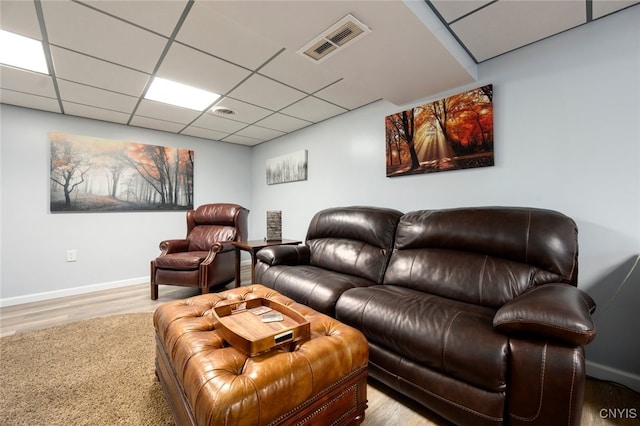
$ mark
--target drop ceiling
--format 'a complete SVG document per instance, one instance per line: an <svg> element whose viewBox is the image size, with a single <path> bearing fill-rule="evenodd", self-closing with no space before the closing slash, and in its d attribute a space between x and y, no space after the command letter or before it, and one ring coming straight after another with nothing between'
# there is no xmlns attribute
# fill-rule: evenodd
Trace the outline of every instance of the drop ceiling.
<svg viewBox="0 0 640 426"><path fill-rule="evenodd" d="M50 76L0 66L0 102L12 105L238 144L253 146L382 99L400 106L476 81L476 64L636 5L637 1L596 0L530 1L503 0L495 1L432 0L354 1L221 1L155 0L121 1L0 0L0 28L42 41L50 62ZM223 95L209 110L195 111L144 99L144 95L154 75ZM297 52L350 14L371 31L318 63Z"/></svg>

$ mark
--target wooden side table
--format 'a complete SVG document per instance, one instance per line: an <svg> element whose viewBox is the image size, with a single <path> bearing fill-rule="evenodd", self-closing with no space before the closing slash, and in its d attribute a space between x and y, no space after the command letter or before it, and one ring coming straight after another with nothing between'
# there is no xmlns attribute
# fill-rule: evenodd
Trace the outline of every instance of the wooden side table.
<svg viewBox="0 0 640 426"><path fill-rule="evenodd" d="M246 251L250 253L252 263L251 264L251 284L255 283L255 265L257 261L256 254L260 249L270 246L283 245L299 245L303 241L283 239L284 240L274 240L270 241L260 240L236 241L231 242L235 248L235 287L239 287L241 283L240 263L241 259L241 251Z"/></svg>

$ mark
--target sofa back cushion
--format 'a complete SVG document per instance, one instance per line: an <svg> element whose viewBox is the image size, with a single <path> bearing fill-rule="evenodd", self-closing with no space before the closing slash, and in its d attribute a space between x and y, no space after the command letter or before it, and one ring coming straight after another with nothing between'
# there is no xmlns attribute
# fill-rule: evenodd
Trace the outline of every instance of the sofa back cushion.
<svg viewBox="0 0 640 426"><path fill-rule="evenodd" d="M315 214L310 223L305 241L310 250L310 264L321 268L364 278L378 284L382 283L386 266L393 247L394 237L397 224L402 213L396 210L372 207L365 207L356 206L326 209Z"/></svg>
<svg viewBox="0 0 640 426"><path fill-rule="evenodd" d="M531 288L542 284L558 282L576 285L578 252L577 229L573 220L558 212L540 209L508 207L484 207L410 212L402 216L398 225L394 249L383 283L402 286L465 302L496 308Z"/></svg>

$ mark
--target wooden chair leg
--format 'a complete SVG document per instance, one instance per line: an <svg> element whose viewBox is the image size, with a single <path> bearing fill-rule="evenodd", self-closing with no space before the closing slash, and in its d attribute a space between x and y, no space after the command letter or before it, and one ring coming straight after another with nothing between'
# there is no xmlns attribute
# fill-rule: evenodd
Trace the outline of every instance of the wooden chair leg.
<svg viewBox="0 0 640 426"><path fill-rule="evenodd" d="M157 300L158 298L158 285L156 284L151 283L150 288L151 286L151 300Z"/></svg>
<svg viewBox="0 0 640 426"><path fill-rule="evenodd" d="M156 273L154 261L150 261L150 282L151 300L157 300L158 296L158 286L156 283L155 273Z"/></svg>

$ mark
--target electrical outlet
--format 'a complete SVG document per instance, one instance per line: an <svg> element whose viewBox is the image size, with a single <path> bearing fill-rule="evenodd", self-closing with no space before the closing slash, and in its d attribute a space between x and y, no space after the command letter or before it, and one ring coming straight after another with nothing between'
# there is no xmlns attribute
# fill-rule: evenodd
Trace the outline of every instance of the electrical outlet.
<svg viewBox="0 0 640 426"><path fill-rule="evenodd" d="M74 249L70 249L66 251L66 261L69 262L76 262L77 260L77 251Z"/></svg>

